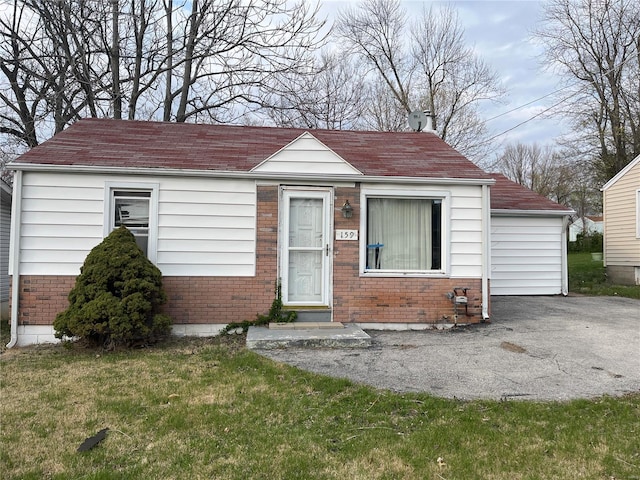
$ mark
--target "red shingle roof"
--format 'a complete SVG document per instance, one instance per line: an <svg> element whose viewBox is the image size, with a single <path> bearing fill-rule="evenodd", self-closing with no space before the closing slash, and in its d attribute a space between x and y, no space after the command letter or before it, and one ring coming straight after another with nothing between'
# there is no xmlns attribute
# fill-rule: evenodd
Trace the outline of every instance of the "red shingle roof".
<svg viewBox="0 0 640 480"><path fill-rule="evenodd" d="M164 168L240 172L247 172L307 131L364 174L368 176L391 176L468 179L490 179L489 175L433 134L411 132L407 133L295 129L243 126L186 124L100 119L84 119L21 156L16 163L29 164L148 168Z"/></svg>
<svg viewBox="0 0 640 480"><path fill-rule="evenodd" d="M496 184L491 186L491 210L498 210L551 211L558 212L570 212L571 209L540 195L500 174L493 173L489 175L496 180Z"/></svg>

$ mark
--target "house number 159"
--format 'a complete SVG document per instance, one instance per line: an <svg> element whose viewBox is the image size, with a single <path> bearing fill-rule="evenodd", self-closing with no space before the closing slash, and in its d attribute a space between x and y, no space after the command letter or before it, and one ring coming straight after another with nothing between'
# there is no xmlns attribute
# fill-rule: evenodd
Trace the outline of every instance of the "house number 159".
<svg viewBox="0 0 640 480"><path fill-rule="evenodd" d="M358 240L358 230L336 230L336 240Z"/></svg>

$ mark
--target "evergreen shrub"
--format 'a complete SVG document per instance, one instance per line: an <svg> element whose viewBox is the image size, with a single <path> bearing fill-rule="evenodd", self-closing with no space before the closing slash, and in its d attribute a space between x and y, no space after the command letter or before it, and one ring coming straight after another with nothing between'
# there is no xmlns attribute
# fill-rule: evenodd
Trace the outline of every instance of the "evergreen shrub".
<svg viewBox="0 0 640 480"><path fill-rule="evenodd" d="M595 253L603 251L603 235L598 232L592 232L588 233L579 233L575 242L569 242L568 252L578 252Z"/></svg>
<svg viewBox="0 0 640 480"><path fill-rule="evenodd" d="M57 315L54 324L56 338L75 337L86 340L93 344L106 347L139 345L156 341L170 332L171 318L160 313L160 306L167 300L162 285L162 276L160 270L148 259L136 243L134 235L124 227L115 230L90 252L86 258L74 287L69 294L69 307Z"/></svg>

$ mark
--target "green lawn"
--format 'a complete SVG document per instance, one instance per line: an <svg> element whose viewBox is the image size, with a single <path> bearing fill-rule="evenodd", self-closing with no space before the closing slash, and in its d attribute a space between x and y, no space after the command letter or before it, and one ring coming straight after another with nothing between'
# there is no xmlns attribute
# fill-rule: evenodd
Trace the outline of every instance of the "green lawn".
<svg viewBox="0 0 640 480"><path fill-rule="evenodd" d="M593 261L590 253L568 253L568 259L569 281L569 292L590 295L619 296L640 299L640 286L630 286L612 285L607 280L604 266L602 261Z"/></svg>
<svg viewBox="0 0 640 480"><path fill-rule="evenodd" d="M486 401L466 402L436 398L425 394L399 394L308 373L264 358L245 349L243 334L210 339L174 339L150 349L108 353L63 345L14 349L0 353L0 477L6 479L434 479L438 480L469 479L640 479L640 394L566 402ZM606 285L602 265L592 261L589 254L569 255L572 292L638 297L638 288ZM82 454L76 451L82 440L107 426L110 430L106 439L95 448ZM2 344L8 342L8 329L4 325L0 333Z"/></svg>
<svg viewBox="0 0 640 480"><path fill-rule="evenodd" d="M55 346L8 350L1 354L0 471L5 479L405 479L640 479L640 394L617 398L608 397L564 403L513 401L461 401L440 399L424 394L398 394L308 373L266 359L243 348L244 335L205 340L177 339L150 349L125 352L107 353ZM93 450L77 454L76 449L85 438L106 427L111 429L106 439Z"/></svg>

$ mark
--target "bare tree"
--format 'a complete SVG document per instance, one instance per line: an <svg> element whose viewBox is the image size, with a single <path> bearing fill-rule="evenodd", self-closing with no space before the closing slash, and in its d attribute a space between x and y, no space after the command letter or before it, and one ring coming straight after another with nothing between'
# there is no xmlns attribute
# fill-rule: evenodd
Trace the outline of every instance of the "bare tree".
<svg viewBox="0 0 640 480"><path fill-rule="evenodd" d="M100 97L108 83L108 64L96 54L95 41L100 39L101 25L94 20L95 11L82 2L73 7L66 2L49 2L45 0L13 1L13 8L0 17L0 33L2 40L0 50L0 70L4 76L0 78L0 117L2 121L0 132L18 139L28 148L36 146L40 140L62 130L66 125L82 116L97 116L100 112Z"/></svg>
<svg viewBox="0 0 640 480"><path fill-rule="evenodd" d="M348 50L363 59L369 65L371 81L378 92L381 84L385 86L401 108L407 113L413 110L429 110L435 117L435 127L444 140L470 157L479 161L486 151L488 133L478 111L478 106L481 101L497 99L503 92L496 74L465 44L463 30L455 10L449 6L424 8L420 16L414 21L410 22L399 0L364 0L355 7L343 11L338 18L336 31ZM375 109L376 113L389 112L387 96L379 96L388 106ZM374 119L373 124L392 125L396 122L378 122ZM401 128L406 130L406 120ZM407 37L410 41L411 47L407 44Z"/></svg>
<svg viewBox="0 0 640 480"><path fill-rule="evenodd" d="M407 126L407 114L406 109L403 105L382 80L378 79L371 79L363 92L366 102L364 106L363 126L368 129L383 131L399 131L406 130Z"/></svg>
<svg viewBox="0 0 640 480"><path fill-rule="evenodd" d="M421 83L426 91L422 95L422 105L428 110L435 113L435 127L447 142L464 150L467 155L478 160L487 154L488 140L487 128L478 111L478 105L483 101L495 101L504 93L497 75L483 60L479 58L465 42L464 33L456 10L449 4L436 9L432 6L425 8L411 27L412 47L411 54L421 74Z"/></svg>
<svg viewBox="0 0 640 480"><path fill-rule="evenodd" d="M302 76L296 75L284 77L280 88L274 89L273 98L270 102L278 107L264 110L269 120L277 126L305 128L344 129L359 129L362 119L364 106L366 102L364 95L365 84L362 73L357 62L351 61L342 53L326 50L320 52L313 70L314 74Z"/></svg>
<svg viewBox="0 0 640 480"><path fill-rule="evenodd" d="M294 3L288 0L112 0L96 1L76 0L13 0L11 8L0 11L0 133L17 138L29 149L81 117L105 117L143 119L227 121L235 119L249 107L276 107L269 103L283 85L281 78L310 75L313 71L314 51L322 45L324 22L318 19L318 11L302 0Z"/></svg>
<svg viewBox="0 0 640 480"><path fill-rule="evenodd" d="M301 1L294 4L285 0L271 0L267 2L256 0L207 1L201 2L191 1L191 10L176 27L180 34L180 44L173 52L173 62L174 82L178 84L171 95L175 121L181 122L190 118L197 119L205 118L210 121L226 121L236 118L239 113L237 109L238 105L266 107L274 107L264 101L273 97L273 89L281 85L281 76L302 75L310 72L314 60L311 54L322 45L321 33L324 23L317 19L318 7L311 8L307 2Z"/></svg>
<svg viewBox="0 0 640 480"><path fill-rule="evenodd" d="M44 81L33 77L33 65L38 62L26 60L39 54L37 44L33 39L33 35L38 33L35 29L28 33L21 29L21 24L30 22L30 12L23 7L19 7L17 0L10 16L0 18L0 69L6 81L0 85L0 98L3 107L0 111L0 133L7 135L22 142L28 148L38 145L38 141L36 128L39 118L43 112L49 85Z"/></svg>
<svg viewBox="0 0 640 480"><path fill-rule="evenodd" d="M537 144L529 145L519 143L507 145L493 168L499 171L515 182L524 186L541 195L563 203L567 201L571 188L573 166L567 156L555 151L549 146L542 147Z"/></svg>
<svg viewBox="0 0 640 480"><path fill-rule="evenodd" d="M398 102L409 113L412 109L412 103L409 94L411 87L411 76L413 69L402 42L407 25L407 16L401 5L399 0L364 0L356 7L348 8L340 12L336 24L336 30L339 37L343 39L351 53L362 58L379 76Z"/></svg>
<svg viewBox="0 0 640 480"><path fill-rule="evenodd" d="M634 0L584 0L580 2L569 0L552 0L544 4L545 14L542 25L537 35L546 48L545 61L563 75L568 88L562 93L572 99L563 105L559 115L568 115L574 122L579 133L573 141L574 146L584 145L581 149L592 159L600 181L604 182L613 176L640 152L640 4Z"/></svg>

